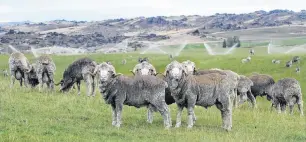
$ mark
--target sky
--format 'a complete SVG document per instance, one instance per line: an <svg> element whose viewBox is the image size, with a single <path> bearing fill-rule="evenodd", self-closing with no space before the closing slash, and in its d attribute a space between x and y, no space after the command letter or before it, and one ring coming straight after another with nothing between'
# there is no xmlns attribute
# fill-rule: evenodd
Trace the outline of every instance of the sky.
<svg viewBox="0 0 306 142"><path fill-rule="evenodd" d="M253 12L257 10L263 10L267 11L275 9L286 9L296 11L296 12L306 8L306 0L229 0L156 0L0 0L0 22L24 21L28 20L36 22L47 21L59 19L74 20L96 21L113 18L130 18L143 16L147 17L152 16L167 16L190 15L212 15L216 13L246 13Z"/></svg>

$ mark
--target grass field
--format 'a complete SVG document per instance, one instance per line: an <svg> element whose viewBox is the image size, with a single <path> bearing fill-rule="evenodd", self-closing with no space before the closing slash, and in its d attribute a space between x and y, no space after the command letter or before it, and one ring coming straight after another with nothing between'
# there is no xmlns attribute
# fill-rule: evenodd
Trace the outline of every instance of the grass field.
<svg viewBox="0 0 306 142"><path fill-rule="evenodd" d="M287 142L292 141L306 142L306 117L300 117L296 106L294 109L294 115L284 114L278 114L274 111L270 112L270 103L264 98L257 98L257 104L258 108L254 110L246 103L239 108L233 111L233 128L231 132L224 131L221 127L221 117L220 113L215 106L208 109L200 107L195 108L195 112L198 118L192 130L187 130L186 118L187 120L186 110L184 110L181 128L172 128L169 130L164 130L162 116L158 113L154 113L154 123L149 125L146 121L146 108L137 109L133 107L123 106L122 123L120 130L111 125L111 107L105 104L97 90L97 97L88 97L84 94L86 90L83 81L81 89L82 95L77 97L75 89L66 95L58 92L59 88L57 87L55 92L51 93L46 91L40 94L37 89L33 90L19 87L17 82L13 90L9 88L9 78L0 77L0 141L83 141L235 141L239 141L243 142L248 141L283 141ZM293 55L283 55L279 54L269 55L266 52L266 48L255 48L257 54L252 57L252 62L245 64L241 64L241 59L248 56L248 49L240 48L235 50L233 54L224 56L209 56L203 47L197 46L188 46L176 59L179 61L190 60L195 61L196 65L201 69L214 68L229 69L244 75L251 75L253 72L269 74L277 80L286 77L292 77L297 79L301 83L303 94L304 106L306 106L306 77L305 75L306 67L304 63L306 56L301 53L302 62L300 63L301 71L300 75L295 73L296 64L291 68L285 68L283 63L293 57ZM137 53L131 53L127 54L100 54L76 56L52 56L57 66L55 80L59 81L66 66L81 57L87 56L98 62L102 62L108 60L112 62L116 68L117 72L129 75L131 75L130 71L137 62L137 58L148 56L152 63L159 72L163 72L166 65L170 62L167 55L159 54L150 54L140 55ZM9 57L4 55L0 57L0 69L8 68L7 62ZM170 105L173 126L175 125L176 105ZM271 59L279 59L283 62L277 65L271 63ZM124 58L128 60L126 65L121 65L121 60ZM34 57L28 54L28 58L33 61Z"/></svg>

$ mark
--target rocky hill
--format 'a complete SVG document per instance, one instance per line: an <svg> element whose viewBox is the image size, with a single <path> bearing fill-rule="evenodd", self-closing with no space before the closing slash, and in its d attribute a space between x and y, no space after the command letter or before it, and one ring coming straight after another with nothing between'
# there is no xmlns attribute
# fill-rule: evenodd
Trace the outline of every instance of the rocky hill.
<svg viewBox="0 0 306 142"><path fill-rule="evenodd" d="M194 29L184 34L189 34L197 36L201 36L215 32L232 31L247 29L251 28L272 27L287 25L303 25L306 20L306 11L295 12L288 10L273 10L271 11L256 11L251 13L239 14L217 14L209 16L189 15L191 16L175 16L167 17L163 16L151 17L139 17L128 19L112 19L101 21L95 21L91 22L83 21L77 21L57 20L37 23L33 23L29 21L17 23L2 23L0 26L0 44L10 44L18 48L29 49L29 45L37 47L57 46L77 48L82 47L90 48L91 47L97 47L109 44L119 43L128 38L131 38L135 40L140 40L153 41L166 40L173 37L166 34L157 34L161 31L177 31L183 29Z"/></svg>

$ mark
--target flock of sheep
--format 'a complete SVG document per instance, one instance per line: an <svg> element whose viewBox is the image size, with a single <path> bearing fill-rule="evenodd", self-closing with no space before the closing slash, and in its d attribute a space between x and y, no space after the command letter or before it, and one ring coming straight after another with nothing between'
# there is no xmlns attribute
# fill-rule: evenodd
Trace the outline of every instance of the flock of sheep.
<svg viewBox="0 0 306 142"><path fill-rule="evenodd" d="M178 109L175 127L181 127L181 120L182 110L186 107L188 115L188 128L192 128L197 119L194 111L195 105L207 108L214 105L220 110L222 118L222 127L229 132L232 128L232 110L248 100L256 109L256 96L266 96L268 101L272 103L271 108L275 107L279 113L284 112L288 104L291 113L292 115L294 105L297 104L301 115L303 115L303 103L301 89L299 82L295 79L291 78L285 78L275 82L271 76L264 74L254 74L249 77L238 74L230 70L213 69L197 70L195 63L188 60L181 63L174 60L169 63L162 74L158 73L155 68L147 58L139 59L139 63L131 70L134 76L126 76L120 73L117 73L115 67L109 62L104 62L99 64L89 58L82 58L75 61L68 66L63 73L62 80L58 83L54 85L54 73L56 69L53 59L46 55L42 55L36 59L35 64L30 64L27 58L20 52L11 53L9 60L9 64L11 79L11 88L14 85L15 79L19 80L21 87L24 81L25 85L33 87L39 85L40 90L46 83L49 89L53 90L55 85L60 85L60 92L68 92L76 83L78 91L78 95L80 95L80 84L82 79L86 83L88 96L95 96L95 88L98 88L106 104L110 104L112 108L112 125L120 128L123 105L133 106L139 108L145 106L148 108L147 119L149 123L153 123L153 113L157 111L161 114L164 120L165 129L172 126L170 111L168 105L176 103Z"/></svg>

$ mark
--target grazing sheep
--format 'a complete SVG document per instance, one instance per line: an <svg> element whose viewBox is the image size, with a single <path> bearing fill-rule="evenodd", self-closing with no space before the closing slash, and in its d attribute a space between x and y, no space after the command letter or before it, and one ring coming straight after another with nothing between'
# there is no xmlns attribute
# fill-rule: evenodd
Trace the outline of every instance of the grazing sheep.
<svg viewBox="0 0 306 142"><path fill-rule="evenodd" d="M121 116L123 105L135 106L135 107L139 108L143 106L147 106L153 108L151 109L156 109L160 112L164 119L165 128L169 128L171 125L171 121L169 109L165 101L165 89L168 86L166 82L159 78L155 76L149 75L144 75L131 77L121 76L117 76L116 73L115 68L111 65L105 63L101 63L103 64L98 65L98 71L100 79L99 82L100 93L102 94L104 99L107 104L111 104L113 112L113 118L112 125L117 126L115 127L120 127L121 123Z"/></svg>
<svg viewBox="0 0 306 142"><path fill-rule="evenodd" d="M292 58L292 62L295 63L300 61L300 57L299 56L295 56Z"/></svg>
<svg viewBox="0 0 306 142"><path fill-rule="evenodd" d="M135 75L152 75L156 76L157 74L155 67L153 65L146 61L143 61L141 62L136 65L135 66L131 72Z"/></svg>
<svg viewBox="0 0 306 142"><path fill-rule="evenodd" d="M39 90L40 92L42 87L43 89L43 85L46 84L49 89L53 90L54 88L54 73L56 69L56 68L55 64L50 56L46 55L40 55L36 60L36 64L35 68L40 85L39 88Z"/></svg>
<svg viewBox="0 0 306 142"><path fill-rule="evenodd" d="M292 65L292 60L291 60L287 62L286 63L286 67L291 67Z"/></svg>
<svg viewBox="0 0 306 142"><path fill-rule="evenodd" d="M296 67L296 70L294 70L298 73L300 73L300 67Z"/></svg>
<svg viewBox="0 0 306 142"><path fill-rule="evenodd" d="M277 109L278 113L285 112L286 110L286 105L289 105L290 113L291 114L293 114L293 108L296 103L300 112L300 115L303 116L303 104L301 88L299 83L296 79L292 78L283 78L276 83L270 88L268 96L268 100L272 102L272 108L273 106Z"/></svg>
<svg viewBox="0 0 306 142"><path fill-rule="evenodd" d="M249 55L246 59L249 61L251 61L251 57Z"/></svg>
<svg viewBox="0 0 306 142"><path fill-rule="evenodd" d="M37 73L35 69L35 66L37 65L33 64L31 66L31 70L28 74L27 76L28 78L29 85L33 88L39 84L39 79L38 81Z"/></svg>
<svg viewBox="0 0 306 142"><path fill-rule="evenodd" d="M127 62L126 59L123 59L122 62L123 65L126 65Z"/></svg>
<svg viewBox="0 0 306 142"><path fill-rule="evenodd" d="M250 49L249 52L251 55L255 55L255 50L254 49Z"/></svg>
<svg viewBox="0 0 306 142"><path fill-rule="evenodd" d="M7 70L5 68L2 72L4 77L8 77L9 75Z"/></svg>
<svg viewBox="0 0 306 142"><path fill-rule="evenodd" d="M242 59L241 61L242 63L246 63L250 61L251 60L246 59Z"/></svg>
<svg viewBox="0 0 306 142"><path fill-rule="evenodd" d="M257 107L256 106L256 100L251 91L251 87L253 86L253 82L250 79L243 75L240 75L240 77L237 89L237 100L238 98L237 102L239 99L239 103L237 104L241 105L243 103L247 100L249 100L252 104L253 108Z"/></svg>
<svg viewBox="0 0 306 142"><path fill-rule="evenodd" d="M15 79L19 80L20 84L21 87L23 83L23 81L26 87L28 87L29 82L28 77L28 75L32 68L28 60L24 55L23 53L19 52L14 52L10 55L9 62L8 61L9 65L11 79L11 83L10 87L12 88L15 82Z"/></svg>
<svg viewBox="0 0 306 142"><path fill-rule="evenodd" d="M64 83L59 83L57 84L62 84L60 90L61 91L63 92L67 92L73 85L75 82L77 85L78 91L78 95L80 95L80 88L81 80L83 80L86 82L87 88L87 96L91 96L89 95L95 96L95 81L94 81L97 68L96 69L97 65L96 62L89 58L82 58L75 61L66 68L63 74L63 77L62 82Z"/></svg>
<svg viewBox="0 0 306 142"><path fill-rule="evenodd" d="M188 74L194 74L196 70L196 68L195 70L196 66L195 63L189 60L185 61L183 61L182 64L186 69Z"/></svg>
<svg viewBox="0 0 306 142"><path fill-rule="evenodd" d="M230 88L229 83L225 81L226 75L222 75L217 73L213 73L202 75L188 75L185 69L182 64L176 61L172 61L166 68L164 73L172 95L178 107L176 127L180 127L181 123L181 116L183 108L186 107L188 111L188 128L192 128L195 120L194 108L196 104L197 105L202 106L206 108L211 106L216 105L221 112L223 123L222 125L225 130L231 130L232 124L232 104L230 98L229 91L230 93Z"/></svg>
<svg viewBox="0 0 306 142"><path fill-rule="evenodd" d="M253 86L251 88L251 92L255 98L258 96L264 96L268 94L268 91L272 86L275 82L273 78L269 75L263 74L257 74L257 73L253 75L248 78L253 82Z"/></svg>
<svg viewBox="0 0 306 142"><path fill-rule="evenodd" d="M273 58L272 63L276 64L280 64L280 60L276 60L274 59Z"/></svg>

